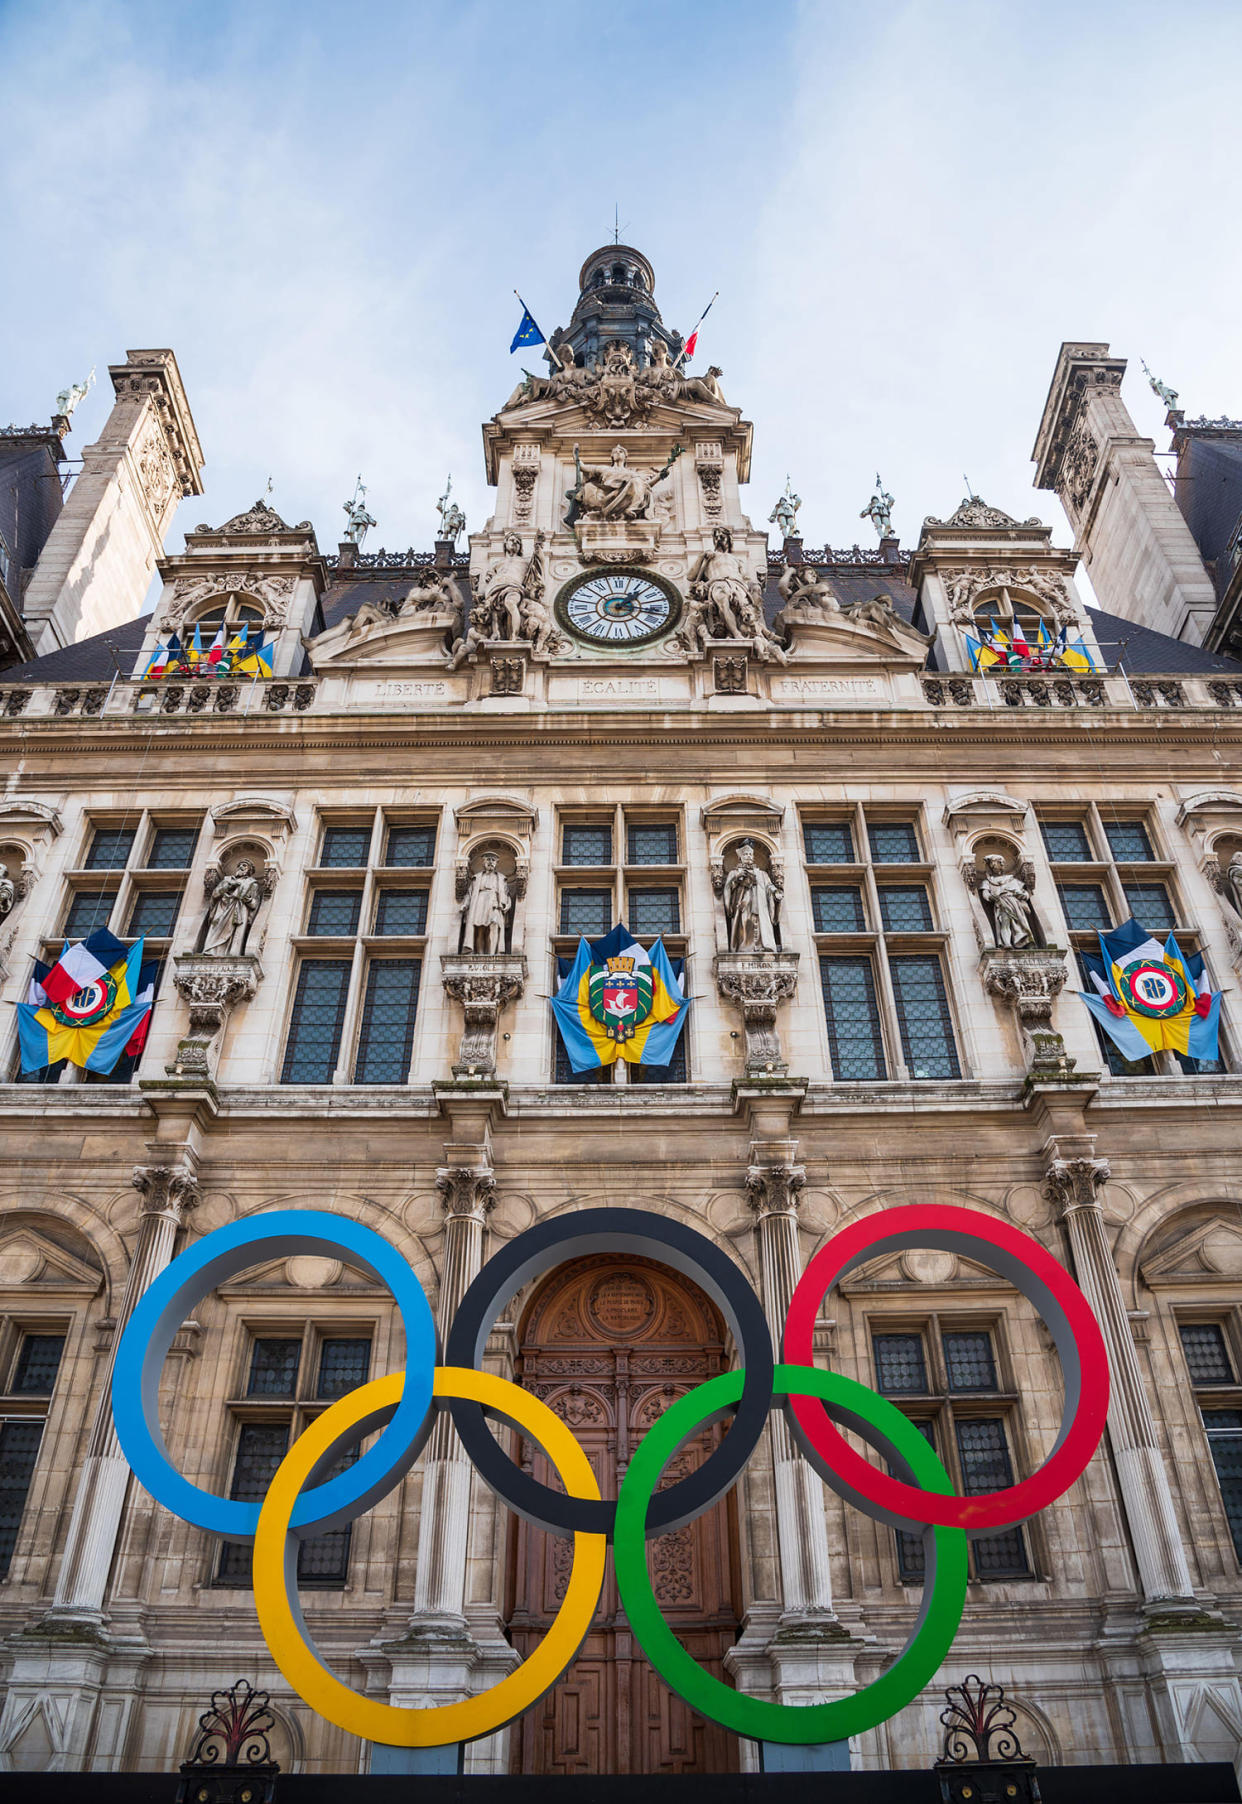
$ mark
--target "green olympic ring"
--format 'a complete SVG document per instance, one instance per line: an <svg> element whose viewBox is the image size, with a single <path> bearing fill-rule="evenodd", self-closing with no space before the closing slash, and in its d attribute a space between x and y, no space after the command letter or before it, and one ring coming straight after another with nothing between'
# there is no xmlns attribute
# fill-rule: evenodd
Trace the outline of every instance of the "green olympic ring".
<svg viewBox="0 0 1242 1804"><path fill-rule="evenodd" d="M693 1708L745 1738L782 1743L820 1744L863 1733L902 1709L936 1673L951 1647L963 1614L968 1576L966 1531L938 1526L923 1530L926 1558L922 1607L905 1649L884 1675L850 1696L814 1705L790 1706L745 1696L706 1672L679 1642L654 1597L646 1562L646 1518L650 1500L671 1457L692 1434L739 1402L745 1373L737 1369L703 1383L673 1403L644 1436L631 1460L618 1497L614 1536L614 1564L621 1599L633 1632L657 1673ZM789 1364L776 1365L773 1396L817 1396L837 1423L858 1433L900 1471L902 1478L933 1492L952 1493L951 1481L937 1454L908 1417L876 1392L838 1373Z"/></svg>

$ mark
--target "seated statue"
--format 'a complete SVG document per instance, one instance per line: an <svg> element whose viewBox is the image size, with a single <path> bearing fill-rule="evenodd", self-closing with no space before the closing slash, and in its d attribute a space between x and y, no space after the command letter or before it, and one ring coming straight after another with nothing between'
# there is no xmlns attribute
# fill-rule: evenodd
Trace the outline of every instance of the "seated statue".
<svg viewBox="0 0 1242 1804"><path fill-rule="evenodd" d="M840 605L823 572L810 565L790 563L782 573L777 585L784 604L774 623L778 630L784 631L796 624L818 624L840 612Z"/></svg>

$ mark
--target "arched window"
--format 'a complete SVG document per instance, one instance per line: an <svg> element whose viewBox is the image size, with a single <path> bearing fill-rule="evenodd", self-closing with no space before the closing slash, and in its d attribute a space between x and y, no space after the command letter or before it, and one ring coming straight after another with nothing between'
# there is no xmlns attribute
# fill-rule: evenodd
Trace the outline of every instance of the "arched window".
<svg viewBox="0 0 1242 1804"><path fill-rule="evenodd" d="M230 636L246 624L252 636L261 630L265 619L265 611L261 603L245 593L233 591L209 599L186 620L186 628L191 634L197 626L202 638L214 637L222 624Z"/></svg>
<svg viewBox="0 0 1242 1804"><path fill-rule="evenodd" d="M1004 586L985 592L975 599L973 610L976 625L985 633L989 631L993 622L1008 636L1013 626L1018 625L1027 639L1038 638L1041 623L1052 638L1056 637L1057 627L1039 600L1014 588Z"/></svg>

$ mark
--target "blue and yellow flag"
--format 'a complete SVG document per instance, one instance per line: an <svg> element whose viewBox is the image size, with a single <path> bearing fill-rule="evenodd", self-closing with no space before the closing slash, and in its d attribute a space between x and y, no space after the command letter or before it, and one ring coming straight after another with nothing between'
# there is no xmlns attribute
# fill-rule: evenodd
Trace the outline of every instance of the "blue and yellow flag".
<svg viewBox="0 0 1242 1804"><path fill-rule="evenodd" d="M1102 958L1079 954L1095 993L1080 993L1083 1002L1126 1059L1138 1061L1156 1051L1171 1050L1190 1058L1211 1062L1217 1060L1221 996L1214 991L1201 954L1184 955L1170 932L1163 945L1133 918L1099 938Z"/></svg>
<svg viewBox="0 0 1242 1804"><path fill-rule="evenodd" d="M589 943L582 937L575 957L550 1004L570 1063L575 1073L613 1064L619 1056L627 1062L662 1067L670 1065L689 1006L660 937L647 952L623 925L617 925L604 939Z"/></svg>
<svg viewBox="0 0 1242 1804"><path fill-rule="evenodd" d="M45 994L45 1000L17 1004L22 1072L35 1072L64 1059L87 1070L108 1074L112 1071L151 1011L154 994L154 967L142 965L143 942L141 938L112 965L57 1002L46 996L40 979L49 973L37 967L31 997Z"/></svg>
<svg viewBox="0 0 1242 1804"><path fill-rule="evenodd" d="M522 319L511 343L510 354L520 348L545 343L546 339L527 307L523 303L523 312Z"/></svg>

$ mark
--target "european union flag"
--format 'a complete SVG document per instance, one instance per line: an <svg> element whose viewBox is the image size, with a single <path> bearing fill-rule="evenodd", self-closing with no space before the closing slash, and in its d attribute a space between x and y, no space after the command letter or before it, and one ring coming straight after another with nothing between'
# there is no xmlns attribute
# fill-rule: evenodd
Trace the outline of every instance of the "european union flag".
<svg viewBox="0 0 1242 1804"><path fill-rule="evenodd" d="M522 319L510 347L511 354L519 348L546 343L546 339L528 309L524 306Z"/></svg>

